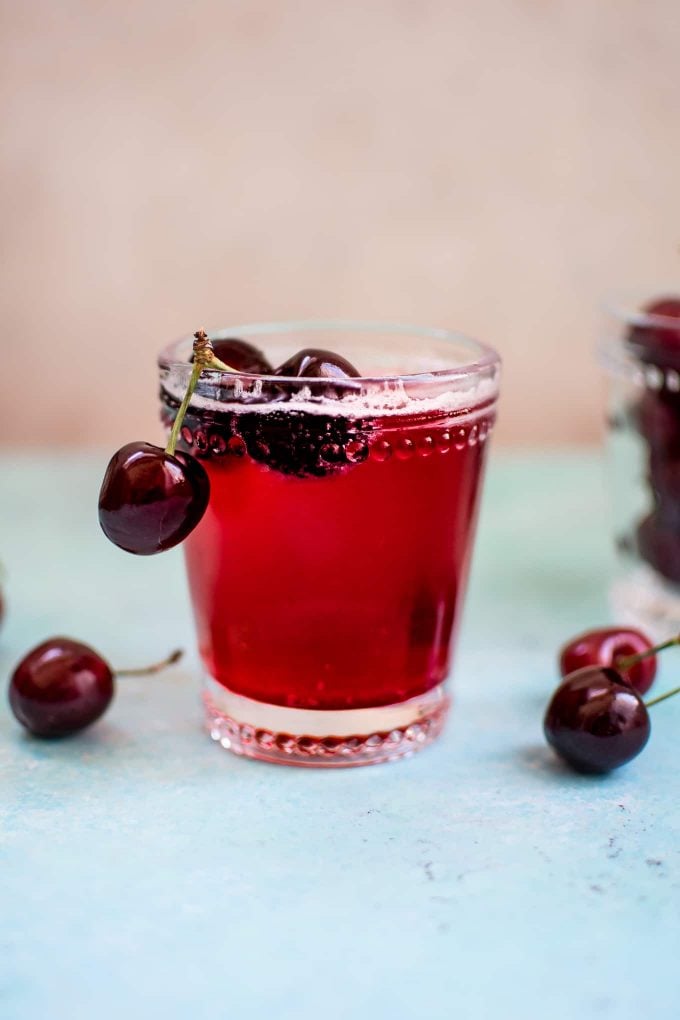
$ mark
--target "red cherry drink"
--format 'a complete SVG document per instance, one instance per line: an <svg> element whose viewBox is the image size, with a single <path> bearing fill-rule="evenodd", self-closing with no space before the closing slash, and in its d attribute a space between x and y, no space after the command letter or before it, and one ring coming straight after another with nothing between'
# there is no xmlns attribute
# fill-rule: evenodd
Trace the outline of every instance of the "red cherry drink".
<svg viewBox="0 0 680 1020"><path fill-rule="evenodd" d="M299 764L359 764L402 756L431 740L441 728L448 700L444 688L466 585L488 436L494 423L497 363L489 354L482 386L468 386L465 400L440 378L435 385L419 379L420 397L354 379L349 385L296 379L295 384L249 381L234 400L234 379L219 381L230 393L204 392L185 418L181 448L201 459L210 479L210 504L201 522L185 542L186 562L202 660L207 674L206 705L212 735L230 749L256 757ZM165 388L168 421L172 416L173 390Z"/></svg>

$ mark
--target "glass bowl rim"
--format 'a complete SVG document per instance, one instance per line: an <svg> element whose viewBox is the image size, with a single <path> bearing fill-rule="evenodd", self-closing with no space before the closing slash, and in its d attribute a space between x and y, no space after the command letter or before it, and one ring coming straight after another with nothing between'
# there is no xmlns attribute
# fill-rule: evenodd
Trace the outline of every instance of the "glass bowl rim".
<svg viewBox="0 0 680 1020"><path fill-rule="evenodd" d="M631 325L657 326L663 328L676 330L680 328L680 320L676 317L648 312L636 305L634 298L630 295L619 296L615 295L603 302L603 309L605 313L622 322ZM669 287L668 292L658 291L663 295L654 301L671 300L679 300L679 295L673 295Z"/></svg>

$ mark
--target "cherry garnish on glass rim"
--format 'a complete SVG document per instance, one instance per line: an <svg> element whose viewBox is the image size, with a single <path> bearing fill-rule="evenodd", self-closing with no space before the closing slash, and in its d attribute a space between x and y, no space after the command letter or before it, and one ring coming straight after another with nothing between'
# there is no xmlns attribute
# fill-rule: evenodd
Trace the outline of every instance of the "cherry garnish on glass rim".
<svg viewBox="0 0 680 1020"><path fill-rule="evenodd" d="M103 531L114 544L128 552L139 555L149 555L172 548L184 539L202 519L209 502L210 488L208 476L202 464L190 455L175 452L183 421L201 373L206 367L230 372L232 368L214 357L211 342L204 331L197 331L194 342L194 361L186 393L175 418L166 449L144 442L129 443L116 452L108 464L99 495L99 520Z"/></svg>

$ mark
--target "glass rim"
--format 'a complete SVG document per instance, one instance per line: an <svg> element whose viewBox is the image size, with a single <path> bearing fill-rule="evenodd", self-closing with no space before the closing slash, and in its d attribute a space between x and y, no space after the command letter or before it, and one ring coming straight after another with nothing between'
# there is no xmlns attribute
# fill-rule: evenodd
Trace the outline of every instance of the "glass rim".
<svg viewBox="0 0 680 1020"><path fill-rule="evenodd" d="M601 303L604 313L622 322L632 325L645 325L678 330L679 320L671 316L648 312L639 306L634 297L629 294L612 296ZM660 296L654 301L678 300L677 294L674 296L670 288L659 289Z"/></svg>
<svg viewBox="0 0 680 1020"><path fill-rule="evenodd" d="M609 322L618 328L615 335L608 329L595 346L597 360L602 368L610 374L653 389L658 389L664 386L675 392L680 392L680 357L671 356L659 361L654 359L653 354L645 357L641 352L640 345L630 335L630 330L637 328L662 331L670 330L677 334L680 327L680 320L672 316L649 312L640 307L641 301L632 292L616 293L601 303L601 309ZM677 300L672 288L657 288L655 301ZM645 300L649 301L649 290Z"/></svg>
<svg viewBox="0 0 680 1020"><path fill-rule="evenodd" d="M378 334L391 332L404 336L459 344L470 350L470 360L441 369L354 377L347 379L303 379L299 377L238 372L233 374L245 379L276 383L323 383L325 387L371 384L441 380L457 380L474 377L490 370L498 371L501 366L501 357L493 347L460 332L444 328L414 326L410 324L379 320L331 319L303 319L247 323L206 331L211 340L233 337L246 338L299 332L328 331L365 332ZM174 340L161 349L158 356L158 366L165 370L189 368L189 362L174 356L178 347L187 343L192 337L188 335ZM217 369L205 369L202 375L206 377L224 377L224 372Z"/></svg>

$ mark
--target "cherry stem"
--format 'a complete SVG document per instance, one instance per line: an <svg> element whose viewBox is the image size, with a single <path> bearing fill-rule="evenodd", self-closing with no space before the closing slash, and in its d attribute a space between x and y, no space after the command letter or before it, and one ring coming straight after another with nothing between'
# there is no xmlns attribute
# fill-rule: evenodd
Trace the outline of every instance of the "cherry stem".
<svg viewBox="0 0 680 1020"><path fill-rule="evenodd" d="M663 643L637 654L615 659L615 668L625 671L639 662L656 654L670 647L675 646L680 644L680 635L676 635Z"/></svg>
<svg viewBox="0 0 680 1020"><path fill-rule="evenodd" d="M194 360L188 386L181 404L174 421L165 452L170 455L174 455L184 419L200 376L203 370L207 368L230 372L236 371L215 357L211 342L204 330L199 330L194 335Z"/></svg>
<svg viewBox="0 0 680 1020"><path fill-rule="evenodd" d="M655 698L653 698L649 701L644 703L644 708L651 708L652 705L659 705L660 702L664 701L668 698L671 698L675 695L680 695L680 687L672 687L671 691L667 691L665 695L659 695Z"/></svg>
<svg viewBox="0 0 680 1020"><path fill-rule="evenodd" d="M182 649L177 649L164 659L160 661L145 667L133 669L126 669L116 670L116 677L133 676L144 676L156 674L171 665L177 662L184 654Z"/></svg>

